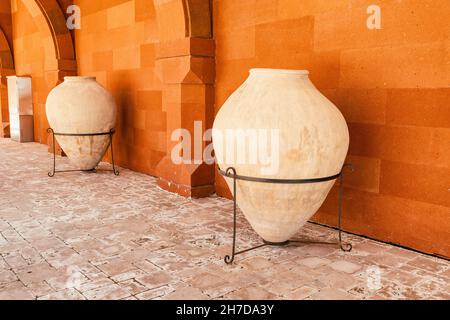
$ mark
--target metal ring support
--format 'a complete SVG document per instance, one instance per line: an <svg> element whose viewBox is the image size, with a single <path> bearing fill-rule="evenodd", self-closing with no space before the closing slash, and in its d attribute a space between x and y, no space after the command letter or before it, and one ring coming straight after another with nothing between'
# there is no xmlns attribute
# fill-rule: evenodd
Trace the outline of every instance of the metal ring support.
<svg viewBox="0 0 450 320"><path fill-rule="evenodd" d="M107 132L95 133L56 133L52 128L48 128L47 131L48 133L52 134L52 138L53 160L53 169L48 174L49 177L54 177L56 173L73 172L96 172L96 168L89 170L75 170L77 169L71 170L56 170L56 151L55 136L63 136L78 137L101 136L108 135L110 138L109 145L111 152L112 172L117 176L120 174L118 170L116 170L114 159L113 146L113 136L115 132L114 128Z"/></svg>
<svg viewBox="0 0 450 320"><path fill-rule="evenodd" d="M273 243L265 242L260 245L240 251L236 252L237 224L237 180L247 181L259 183L284 184L303 184L320 183L335 180L339 178L340 182L339 191L338 218L338 243L320 242L313 242L311 243L331 244L338 244L341 250L345 252L350 252L353 246L349 243L342 242L342 229L341 225L342 219L343 193L343 187L344 169L349 168L354 171L353 164L345 164L340 173L330 176L317 178L299 179L279 179L267 178L253 177L238 175L236 170L234 167L230 167L225 171L219 170L220 174L226 177L233 179L233 236L232 251L231 255L226 255L224 259L225 263L231 264L235 261L235 256L241 254L260 248L267 246L286 246L297 243L310 243L312 241L296 240L290 240L283 243Z"/></svg>

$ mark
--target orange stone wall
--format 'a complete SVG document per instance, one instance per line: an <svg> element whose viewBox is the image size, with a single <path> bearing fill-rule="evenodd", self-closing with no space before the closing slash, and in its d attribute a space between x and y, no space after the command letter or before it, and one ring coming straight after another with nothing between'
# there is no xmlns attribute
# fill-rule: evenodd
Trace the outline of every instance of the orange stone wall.
<svg viewBox="0 0 450 320"><path fill-rule="evenodd" d="M450 4L449 0L338 0L215 0L214 5L214 26L217 49L216 106L216 112L231 93L246 79L249 69L254 67L308 69L311 73L311 79L318 89L337 105L344 115L349 125L351 140L348 162L353 163L356 171L347 175L345 185L344 226L345 230L450 258L450 30L449 26ZM314 220L330 225L337 225L337 188L335 188ZM370 30L366 27L367 7L373 4L381 6L382 30ZM218 194L229 195L222 178L216 176Z"/></svg>
<svg viewBox="0 0 450 320"><path fill-rule="evenodd" d="M145 173L155 175L155 167L166 153L166 114L162 109L162 86L161 81L155 72L155 45L158 41L158 28L153 1L143 0L106 0L102 1L82 0L76 0L75 4L81 7L82 22L81 29L75 32L77 58L79 75L96 76L99 83L112 92L118 105L118 113L117 132L114 145L119 165Z"/></svg>

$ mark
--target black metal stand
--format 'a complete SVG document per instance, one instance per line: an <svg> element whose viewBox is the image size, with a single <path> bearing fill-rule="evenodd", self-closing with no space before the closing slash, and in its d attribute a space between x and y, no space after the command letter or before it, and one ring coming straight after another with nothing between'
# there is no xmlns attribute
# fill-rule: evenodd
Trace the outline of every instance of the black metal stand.
<svg viewBox="0 0 450 320"><path fill-rule="evenodd" d="M69 136L76 137L97 136L108 135L110 138L109 146L111 150L111 154L112 168L114 169L107 171L111 171L117 176L120 174L118 170L116 170L114 161L113 146L112 142L114 133L115 133L115 129L111 129L109 132L97 133L82 134L64 133L57 133L51 128L47 128L47 132L52 134L53 162L53 170L47 174L50 177L54 177L55 173L74 172L96 172L97 170L96 168L89 170L56 170L56 153L55 140L55 136Z"/></svg>
<svg viewBox="0 0 450 320"><path fill-rule="evenodd" d="M232 251L231 255L226 255L224 259L226 264L231 264L235 261L235 256L260 248L267 246L288 246L292 244L307 243L313 243L339 245L340 249L345 252L350 252L353 246L349 243L342 242L342 231L341 227L343 195L343 185L344 171L347 167L354 171L352 164L345 164L340 173L333 176L309 179L274 179L250 177L237 175L236 169L232 167L229 168L225 171L219 170L220 174L229 178L233 178L233 213L234 217L233 226L233 238ZM338 242L324 242L300 240L291 240L281 243L271 243L265 241L260 245L236 252L237 211L237 180L250 181L260 183L285 184L304 184L317 183L335 180L339 178L340 179L338 213Z"/></svg>

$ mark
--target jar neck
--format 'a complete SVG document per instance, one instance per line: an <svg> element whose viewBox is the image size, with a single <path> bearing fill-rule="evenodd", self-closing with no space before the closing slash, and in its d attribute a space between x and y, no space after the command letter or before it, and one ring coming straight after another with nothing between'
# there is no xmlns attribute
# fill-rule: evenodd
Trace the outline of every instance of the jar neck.
<svg viewBox="0 0 450 320"><path fill-rule="evenodd" d="M65 77L64 78L64 82L77 82L96 81L96 77L86 76L67 76Z"/></svg>
<svg viewBox="0 0 450 320"><path fill-rule="evenodd" d="M253 76L261 76L274 77L278 76L289 77L293 77L300 78L309 79L309 71L305 70L282 69L281 69L259 68L255 68L250 70L250 75Z"/></svg>

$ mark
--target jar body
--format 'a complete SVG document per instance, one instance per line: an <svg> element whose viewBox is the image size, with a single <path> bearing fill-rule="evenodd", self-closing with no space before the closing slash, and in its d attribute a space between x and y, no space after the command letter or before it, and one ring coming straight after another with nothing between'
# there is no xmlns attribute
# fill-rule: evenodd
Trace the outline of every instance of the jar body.
<svg viewBox="0 0 450 320"><path fill-rule="evenodd" d="M47 99L46 106L46 112L49 123L52 129L57 133L82 134L101 133L108 132L113 129L116 121L117 109L113 96L105 89L92 77L66 77L63 83L54 88L50 93ZM80 170L91 170L95 168L101 160L105 153L109 145L110 139L109 135L87 136L61 136L57 135L56 138L61 147L73 164Z"/></svg>
<svg viewBox="0 0 450 320"><path fill-rule="evenodd" d="M249 77L239 89L230 96L218 113L214 123L213 140L216 157L220 168L225 171L228 167L234 167L239 175L263 178L280 179L306 179L326 177L336 175L341 171L349 146L349 135L347 125L344 118L338 109L316 89L309 79L307 71L264 69L252 69ZM325 200L335 181L307 184L273 184L237 180L237 203L254 229L265 241L279 243L289 240L317 211ZM231 191L233 182L231 178L225 178ZM234 143L233 152L229 150Z"/></svg>

